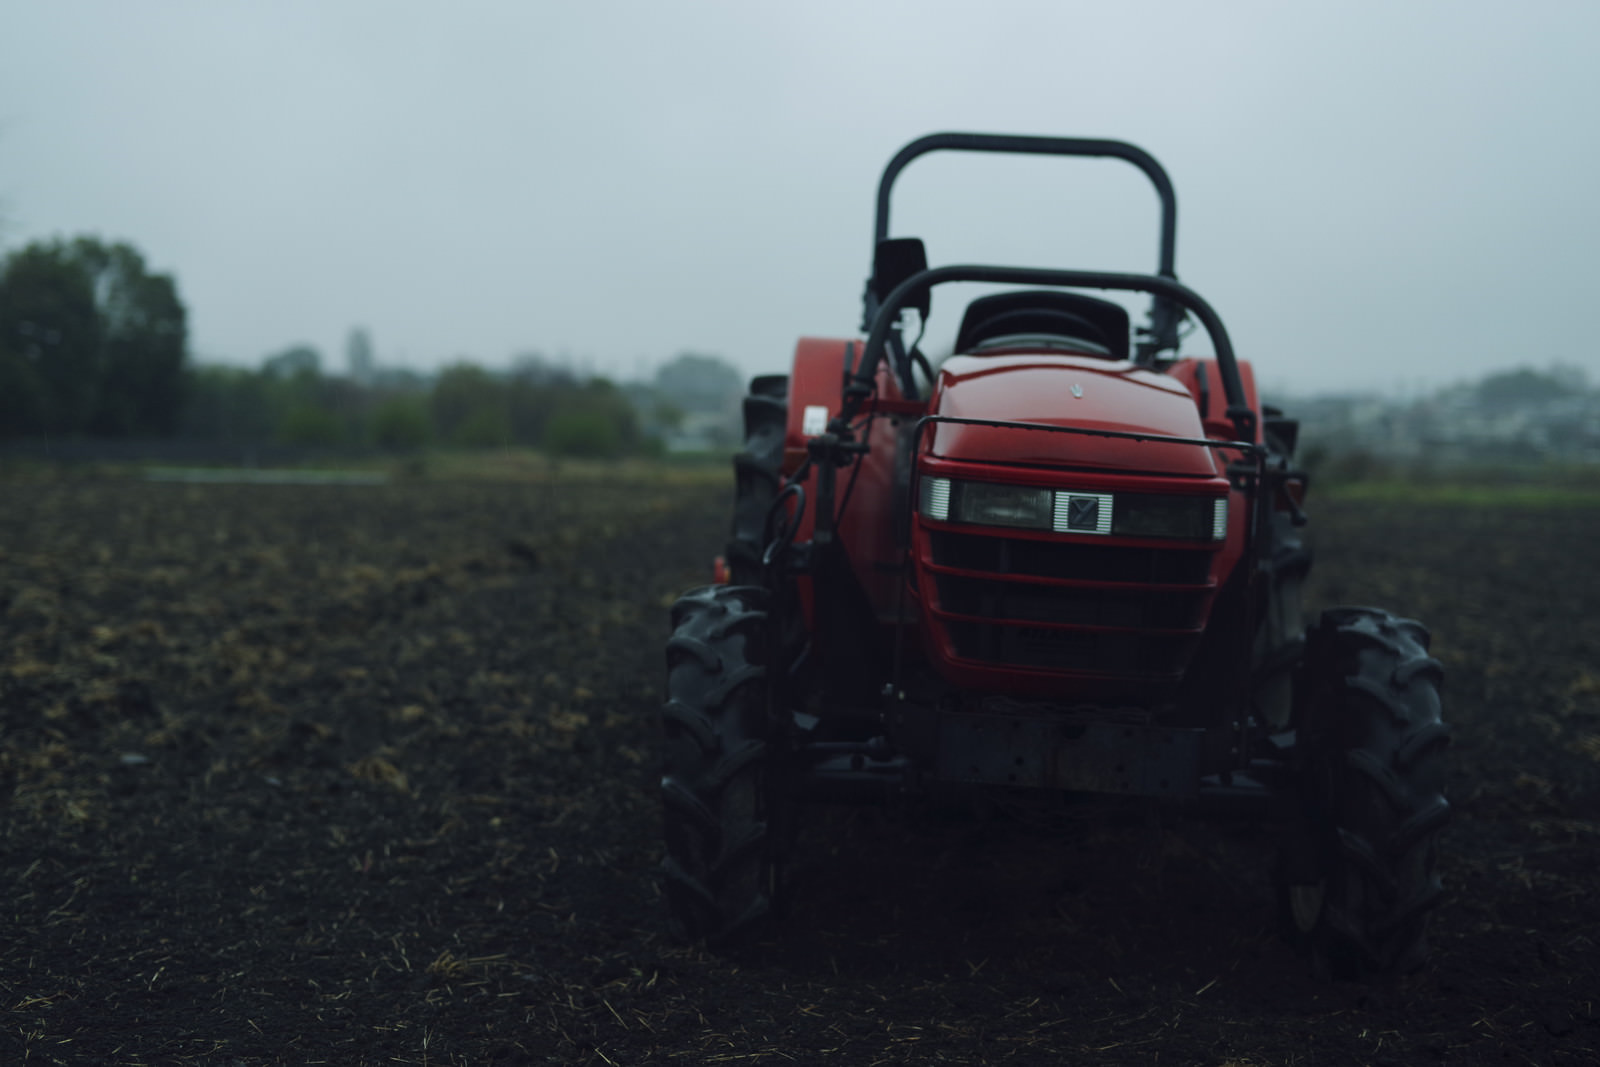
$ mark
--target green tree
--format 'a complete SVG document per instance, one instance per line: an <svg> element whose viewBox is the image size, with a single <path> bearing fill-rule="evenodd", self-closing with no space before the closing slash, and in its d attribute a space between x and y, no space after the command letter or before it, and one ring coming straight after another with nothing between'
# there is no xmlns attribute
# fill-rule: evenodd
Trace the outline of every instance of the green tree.
<svg viewBox="0 0 1600 1067"><path fill-rule="evenodd" d="M1477 387L1480 402L1491 408L1512 408L1559 399L1583 388L1582 374L1559 368L1545 373L1527 366L1486 376Z"/></svg>
<svg viewBox="0 0 1600 1067"><path fill-rule="evenodd" d="M370 435L373 442L383 448L402 450L419 448L427 444L432 436L427 409L419 396L395 395L384 399L376 408L371 420Z"/></svg>
<svg viewBox="0 0 1600 1067"><path fill-rule="evenodd" d="M177 428L182 409L187 340L186 314L171 276L148 273L142 256L125 242L107 246L89 239L79 239L74 246L91 273L102 325L102 362L90 432L108 436L170 436Z"/></svg>
<svg viewBox="0 0 1600 1067"><path fill-rule="evenodd" d="M596 378L563 392L556 412L547 423L542 444L552 454L598 458L613 458L640 450L643 444L635 411L625 395L608 379Z"/></svg>
<svg viewBox="0 0 1600 1067"><path fill-rule="evenodd" d="M149 272L141 254L130 244L81 237L68 241L35 242L8 256L0 281L0 381L20 383L31 413L23 420L26 431L54 434L87 433L108 436L168 436L177 430L182 411L187 342L186 313L171 276Z"/></svg>
<svg viewBox="0 0 1600 1067"><path fill-rule="evenodd" d="M309 344L299 343L263 359L262 373L269 377L287 381L313 381L321 376L322 357L319 350Z"/></svg>
<svg viewBox="0 0 1600 1067"><path fill-rule="evenodd" d="M637 414L632 404L621 390L607 378L599 377L584 383L575 401L578 409L599 415L614 425L622 452L633 452L641 445L641 438Z"/></svg>
<svg viewBox="0 0 1600 1067"><path fill-rule="evenodd" d="M48 389L34 361L19 353L0 348L0 439L45 432L51 401Z"/></svg>
<svg viewBox="0 0 1600 1067"><path fill-rule="evenodd" d="M311 403L297 403L286 412L278 427L278 439L285 444L301 446L323 447L341 444L345 442L345 428L334 414L321 407Z"/></svg>
<svg viewBox="0 0 1600 1067"><path fill-rule="evenodd" d="M260 377L266 389L278 439L286 443L309 446L359 443L368 429L371 396L367 389L345 378L322 374L322 354L312 345L298 344L263 359Z"/></svg>
<svg viewBox="0 0 1600 1067"><path fill-rule="evenodd" d="M435 383L429 400L434 426L443 441L469 446L483 445L486 438L494 438L488 443L503 443L510 438L510 413L505 385L480 366L463 361L444 368Z"/></svg>
<svg viewBox="0 0 1600 1067"><path fill-rule="evenodd" d="M495 407L486 407L473 412L468 418L457 426L453 436L453 443L468 448L491 448L504 447L512 443L512 436L508 417L505 411Z"/></svg>
<svg viewBox="0 0 1600 1067"><path fill-rule="evenodd" d="M246 368L202 365L193 369L189 376L180 433L191 439L231 443L261 443L271 439L277 419L272 389L274 384L262 374Z"/></svg>
<svg viewBox="0 0 1600 1067"><path fill-rule="evenodd" d="M527 353L515 359L506 382L507 398L513 440L520 444L536 447L543 444L547 425L566 397L579 387L578 381L569 370L549 363L536 353Z"/></svg>
<svg viewBox="0 0 1600 1067"><path fill-rule="evenodd" d="M18 383L27 410L18 413L17 432L52 434L74 433L87 427L91 412L101 347L101 325L90 275L71 259L65 245L34 243L10 255L0 276L0 350L6 354L7 378Z"/></svg>
<svg viewBox="0 0 1600 1067"><path fill-rule="evenodd" d="M594 411L568 410L556 414L547 425L544 443L546 450L553 455L590 458L615 458L623 452L621 436L617 424L603 414Z"/></svg>

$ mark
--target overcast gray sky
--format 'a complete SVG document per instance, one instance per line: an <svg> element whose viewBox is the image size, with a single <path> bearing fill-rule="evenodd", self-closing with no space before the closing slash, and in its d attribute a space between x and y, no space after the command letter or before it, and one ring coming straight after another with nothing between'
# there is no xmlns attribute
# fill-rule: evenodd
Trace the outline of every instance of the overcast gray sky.
<svg viewBox="0 0 1600 1067"><path fill-rule="evenodd" d="M939 129L1125 138L1164 162L1179 192L1178 274L1219 309L1240 352L1278 389L1416 389L1519 364L1575 363L1600 378L1591 336L1600 268L1600 3L869 3L158 2L0 3L0 238L8 250L40 237L92 233L136 243L153 267L177 275L198 359L249 364L298 340L317 344L337 368L351 326L370 329L381 362L427 368L464 356L492 365L533 349L626 377L683 349L721 354L751 373L784 369L798 334L850 335L869 258L876 176L902 142ZM1150 271L1156 263L1157 200L1140 173L1120 162L942 155L915 162L900 181L893 230L925 238L932 260ZM935 303L931 348L953 333L962 293Z"/></svg>

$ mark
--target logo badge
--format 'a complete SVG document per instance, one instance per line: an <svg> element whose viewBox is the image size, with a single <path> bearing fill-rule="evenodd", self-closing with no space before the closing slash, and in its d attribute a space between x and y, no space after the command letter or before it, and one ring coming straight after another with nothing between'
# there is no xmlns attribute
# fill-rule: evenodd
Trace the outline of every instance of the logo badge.
<svg viewBox="0 0 1600 1067"><path fill-rule="evenodd" d="M1069 496L1069 500L1067 525L1069 530L1083 530L1096 531L1099 523L1099 498L1092 496Z"/></svg>
<svg viewBox="0 0 1600 1067"><path fill-rule="evenodd" d="M1081 384L1075 383L1071 387L1071 395L1075 398L1081 398L1083 395L1083 389Z"/></svg>

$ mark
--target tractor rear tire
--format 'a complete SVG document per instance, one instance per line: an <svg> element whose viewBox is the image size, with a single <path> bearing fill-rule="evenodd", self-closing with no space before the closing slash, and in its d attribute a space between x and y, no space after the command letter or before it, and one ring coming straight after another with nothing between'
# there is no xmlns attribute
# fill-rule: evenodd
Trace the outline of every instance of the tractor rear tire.
<svg viewBox="0 0 1600 1067"><path fill-rule="evenodd" d="M1328 609L1309 633L1296 699L1300 804L1297 840L1291 841L1279 873L1279 914L1288 939L1310 953L1319 976L1350 979L1411 971L1425 963L1427 914L1442 894L1436 871L1439 835L1451 812L1442 792L1449 733L1440 716L1441 666L1427 654L1430 633L1419 623L1370 608Z"/></svg>
<svg viewBox="0 0 1600 1067"><path fill-rule="evenodd" d="M662 881L672 916L688 940L704 939L714 945L731 943L773 910L778 900L784 858L786 794L781 785L784 736L774 720L767 694L767 590L745 586L709 586L688 593L672 607L673 634L667 645L668 687L662 714L665 748L662 790L665 850Z"/></svg>
<svg viewBox="0 0 1600 1067"><path fill-rule="evenodd" d="M780 489L787 416L788 376L768 375L753 379L743 403L744 449L734 457L735 481L734 517L725 555L733 584L759 584L763 579L763 555L767 545L767 518Z"/></svg>

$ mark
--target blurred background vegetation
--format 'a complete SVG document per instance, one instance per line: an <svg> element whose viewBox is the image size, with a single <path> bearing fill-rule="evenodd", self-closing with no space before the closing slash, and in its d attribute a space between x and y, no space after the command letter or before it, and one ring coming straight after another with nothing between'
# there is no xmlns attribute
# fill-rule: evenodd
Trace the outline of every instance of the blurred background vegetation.
<svg viewBox="0 0 1600 1067"><path fill-rule="evenodd" d="M496 368L462 358L431 374L383 364L366 329L351 328L337 368L310 344L292 344L248 366L196 363L188 353L186 311L172 276L150 270L139 250L127 243L79 237L30 244L8 254L0 265L0 458L255 464L494 452L602 462L657 457L724 458L739 445L742 374L715 356L683 352L661 364L648 379L618 383L527 352ZM1600 494L1600 395L1580 368L1556 364L1542 370L1525 366L1442 388L1297 396L1265 394L1265 399L1301 421L1299 460L1322 490L1361 486L1381 492L1534 485L1593 498Z"/></svg>
<svg viewBox="0 0 1600 1067"><path fill-rule="evenodd" d="M527 353L496 369L461 358L431 375L381 364L367 330L352 328L338 369L316 347L297 343L262 358L256 367L197 363L188 355L186 312L172 276L149 271L140 252L130 244L80 237L30 244L7 255L0 270L0 449L48 456L131 457L140 445L156 454L213 455L220 462L267 453L279 457L418 452L425 449L529 448L552 456L597 459L674 454L726 454L738 444L738 412L744 384L739 370L717 357L686 353L665 362L651 380L619 384Z"/></svg>

